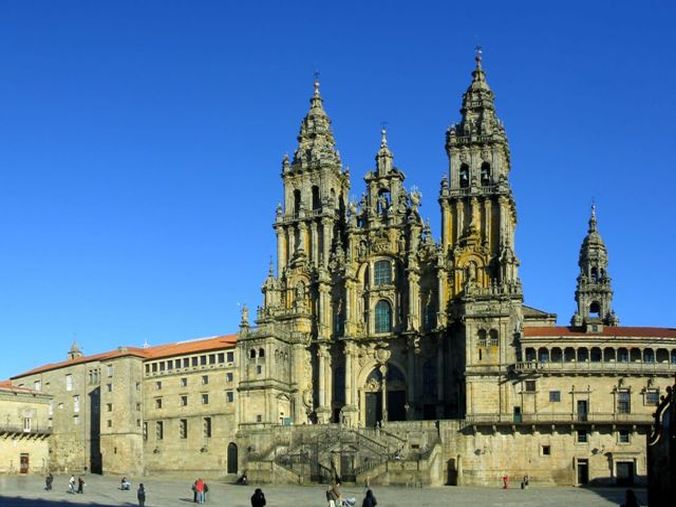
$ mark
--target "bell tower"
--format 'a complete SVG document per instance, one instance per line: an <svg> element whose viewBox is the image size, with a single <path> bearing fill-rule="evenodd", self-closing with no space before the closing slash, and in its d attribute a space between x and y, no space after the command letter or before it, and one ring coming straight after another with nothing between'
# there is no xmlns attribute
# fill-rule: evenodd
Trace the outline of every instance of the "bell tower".
<svg viewBox="0 0 676 507"><path fill-rule="evenodd" d="M607 249L598 231L595 205L592 205L587 234L584 239L581 246L578 264L580 268L580 273L577 278L577 288L575 294L575 299L577 303L577 310L570 321L573 326L584 326L588 324L595 325L598 331L598 325L619 326L619 320L612 309L612 302L613 292L611 286L611 279L608 274L608 258Z"/></svg>
<svg viewBox="0 0 676 507"><path fill-rule="evenodd" d="M519 263L514 250L514 237L517 218L515 202L509 181L511 167L509 146L504 126L496 114L493 92L486 81L481 50L477 48L472 80L462 99L461 121L448 127L445 146L449 161L449 175L442 180L439 200L442 214L442 252L446 261L447 275L443 300L448 314L448 336L453 364L450 368L453 384L461 386L453 403L459 415L485 413L495 413L497 399L500 413L510 413L512 408L506 383L509 366L516 361L517 342L520 333L523 295L518 272Z"/></svg>

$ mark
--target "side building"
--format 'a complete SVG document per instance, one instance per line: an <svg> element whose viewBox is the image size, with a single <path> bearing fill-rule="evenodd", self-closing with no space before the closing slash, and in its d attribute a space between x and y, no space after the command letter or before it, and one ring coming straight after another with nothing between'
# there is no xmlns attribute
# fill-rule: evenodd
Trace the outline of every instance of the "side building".
<svg viewBox="0 0 676 507"><path fill-rule="evenodd" d="M224 471L236 474L238 465L237 446L233 441L236 429L235 410L235 396L238 377L235 344L236 336L230 335L144 348L124 347L102 354L84 356L74 343L65 362L46 365L12 378L12 385L40 393L47 399L45 425L50 428L49 444L50 450L49 469L56 472L90 471L94 473L111 473L137 475L149 472L172 472L196 469L219 475Z"/></svg>

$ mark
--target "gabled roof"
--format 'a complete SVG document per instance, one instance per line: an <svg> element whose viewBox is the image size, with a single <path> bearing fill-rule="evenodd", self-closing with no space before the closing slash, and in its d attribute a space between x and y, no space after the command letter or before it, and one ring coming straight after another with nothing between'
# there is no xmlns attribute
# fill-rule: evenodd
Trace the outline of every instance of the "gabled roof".
<svg viewBox="0 0 676 507"><path fill-rule="evenodd" d="M46 395L45 394L35 390L25 387L16 386L11 383L11 380L6 380L0 381L0 392L5 392L21 394Z"/></svg>
<svg viewBox="0 0 676 507"><path fill-rule="evenodd" d="M587 333L584 328L566 327L539 327L523 328L524 335L530 337L586 337L590 336L651 338L676 338L676 328L640 327L616 326L604 326L600 332L594 333Z"/></svg>
<svg viewBox="0 0 676 507"><path fill-rule="evenodd" d="M119 357L132 356L140 357L145 360L150 360L186 354L216 350L234 347L238 334L232 334L172 343L149 347L121 347L112 351L91 355L83 356L55 363L50 363L11 377L13 379L84 363L105 361Z"/></svg>

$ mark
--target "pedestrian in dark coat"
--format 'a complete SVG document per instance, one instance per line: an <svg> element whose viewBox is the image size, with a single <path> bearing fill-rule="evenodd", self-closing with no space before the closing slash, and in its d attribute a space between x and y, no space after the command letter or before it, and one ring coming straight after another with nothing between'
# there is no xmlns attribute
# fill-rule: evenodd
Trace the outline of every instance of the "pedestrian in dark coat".
<svg viewBox="0 0 676 507"><path fill-rule="evenodd" d="M137 491L137 498L139 503L139 507L144 507L146 498L146 495L143 483L140 483L139 487Z"/></svg>
<svg viewBox="0 0 676 507"><path fill-rule="evenodd" d="M84 487L85 483L82 477L78 477L78 484L77 493L82 494L83 494Z"/></svg>
<svg viewBox="0 0 676 507"><path fill-rule="evenodd" d="M266 504L266 500L264 494L260 488L257 488L251 498L251 503L252 507L264 507Z"/></svg>
<svg viewBox="0 0 676 507"><path fill-rule="evenodd" d="M376 507L377 503L377 501L371 489L367 489L365 497L362 503L362 507Z"/></svg>

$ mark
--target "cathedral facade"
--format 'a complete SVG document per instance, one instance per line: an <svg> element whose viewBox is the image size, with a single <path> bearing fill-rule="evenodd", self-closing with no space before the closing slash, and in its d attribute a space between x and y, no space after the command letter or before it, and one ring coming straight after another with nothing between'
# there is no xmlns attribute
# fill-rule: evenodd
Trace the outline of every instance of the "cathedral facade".
<svg viewBox="0 0 676 507"><path fill-rule="evenodd" d="M284 201L277 208L273 225L277 240L277 258L262 286L263 300L253 316L244 308L238 335L146 348L130 348L84 357L74 348L65 362L44 366L12 378L14 386L53 396L49 407L50 469L82 469L116 473L179 472L199 462L205 475L233 477L245 470L258 481L307 482L336 478L392 484L497 484L504 475L530 477L545 484L632 483L645 478L645 439L655 407L676 371L676 329L622 327L613 309L607 250L600 234L594 207L580 248L575 311L569 326L556 326L556 315L525 306L515 243L516 205L510 186L510 147L478 54L470 85L462 97L459 122L451 125L444 136L449 168L440 185L441 234L438 241L420 213L421 195L407 189L383 129L373 168L363 177L367 188L358 203L348 200L351 175L342 163L317 81L301 126L295 153L281 162Z"/></svg>

